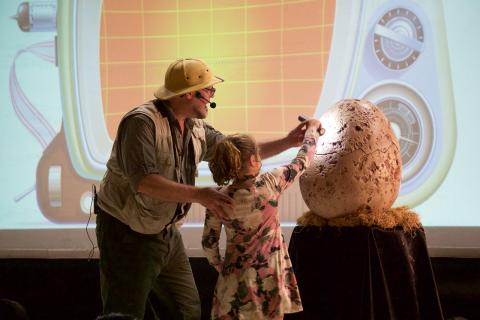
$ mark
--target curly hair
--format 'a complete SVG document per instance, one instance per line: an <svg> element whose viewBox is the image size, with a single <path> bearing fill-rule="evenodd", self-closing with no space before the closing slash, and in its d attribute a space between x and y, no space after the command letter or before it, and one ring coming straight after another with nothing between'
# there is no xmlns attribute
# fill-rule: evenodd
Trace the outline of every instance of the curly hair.
<svg viewBox="0 0 480 320"><path fill-rule="evenodd" d="M258 155L258 147L256 142L251 136L243 134L233 134L228 136L216 145L213 157L208 164L213 176L214 181L219 185L227 185L231 180L241 178L245 169L245 165L252 155Z"/></svg>

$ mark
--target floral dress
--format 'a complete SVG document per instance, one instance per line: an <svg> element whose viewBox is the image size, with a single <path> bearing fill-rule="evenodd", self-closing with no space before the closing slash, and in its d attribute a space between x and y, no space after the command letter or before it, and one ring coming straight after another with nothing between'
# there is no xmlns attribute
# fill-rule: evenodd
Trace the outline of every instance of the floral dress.
<svg viewBox="0 0 480 320"><path fill-rule="evenodd" d="M221 190L235 199L235 209L227 213L225 217L219 218L207 211L202 240L202 245L209 263L219 271L219 275L214 294L211 318L216 319L282 319L284 313L301 312L302 306L297 284L288 252L281 230L278 213L278 199L281 194L307 167L313 156L318 136L307 132L302 145L296 157L291 163L260 175L241 185L222 186ZM227 244L223 260L219 250L219 241L222 225L225 226Z"/></svg>

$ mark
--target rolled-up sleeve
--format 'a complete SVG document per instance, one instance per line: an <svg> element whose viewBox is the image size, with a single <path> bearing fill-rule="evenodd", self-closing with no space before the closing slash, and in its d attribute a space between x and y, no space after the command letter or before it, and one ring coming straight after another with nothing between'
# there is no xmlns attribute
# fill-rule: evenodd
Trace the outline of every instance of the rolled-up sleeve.
<svg viewBox="0 0 480 320"><path fill-rule="evenodd" d="M157 167L155 148L155 126L153 122L148 116L141 114L135 114L123 120L119 128L117 151L117 157L120 168L124 173L128 180L133 191L136 192L140 179L147 175L160 173Z"/></svg>
<svg viewBox="0 0 480 320"><path fill-rule="evenodd" d="M210 161L213 157L214 152L216 144L220 141L224 139L225 137L222 133L215 129L211 126L206 123L204 124L206 141L207 146L207 150L205 156L203 160L208 161Z"/></svg>

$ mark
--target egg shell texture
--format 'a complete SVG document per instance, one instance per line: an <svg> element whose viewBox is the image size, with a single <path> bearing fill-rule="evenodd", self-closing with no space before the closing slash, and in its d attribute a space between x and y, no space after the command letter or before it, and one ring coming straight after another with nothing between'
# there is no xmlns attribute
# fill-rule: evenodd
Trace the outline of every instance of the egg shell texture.
<svg viewBox="0 0 480 320"><path fill-rule="evenodd" d="M398 195L401 178L401 157L399 145L386 117L374 104L366 100L352 100L340 100L319 119L325 129L325 133L319 140L313 162L300 179L301 192L305 202L312 212L327 219L353 213L363 206L375 211L382 211L390 208Z"/></svg>

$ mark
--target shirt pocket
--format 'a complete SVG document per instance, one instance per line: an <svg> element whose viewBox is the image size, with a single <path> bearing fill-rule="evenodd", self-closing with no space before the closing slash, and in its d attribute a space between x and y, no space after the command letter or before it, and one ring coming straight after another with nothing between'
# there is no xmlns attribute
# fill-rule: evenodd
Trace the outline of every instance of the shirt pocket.
<svg viewBox="0 0 480 320"><path fill-rule="evenodd" d="M161 167L167 166L171 166L173 165L174 161L172 158L173 154L169 152L164 152L160 151L158 152L157 153L158 161L158 165Z"/></svg>
<svg viewBox="0 0 480 320"><path fill-rule="evenodd" d="M174 164L174 157L173 150L172 139L167 136L160 136L156 138L158 139L157 143L157 148L156 152L158 165L161 166L170 166Z"/></svg>

